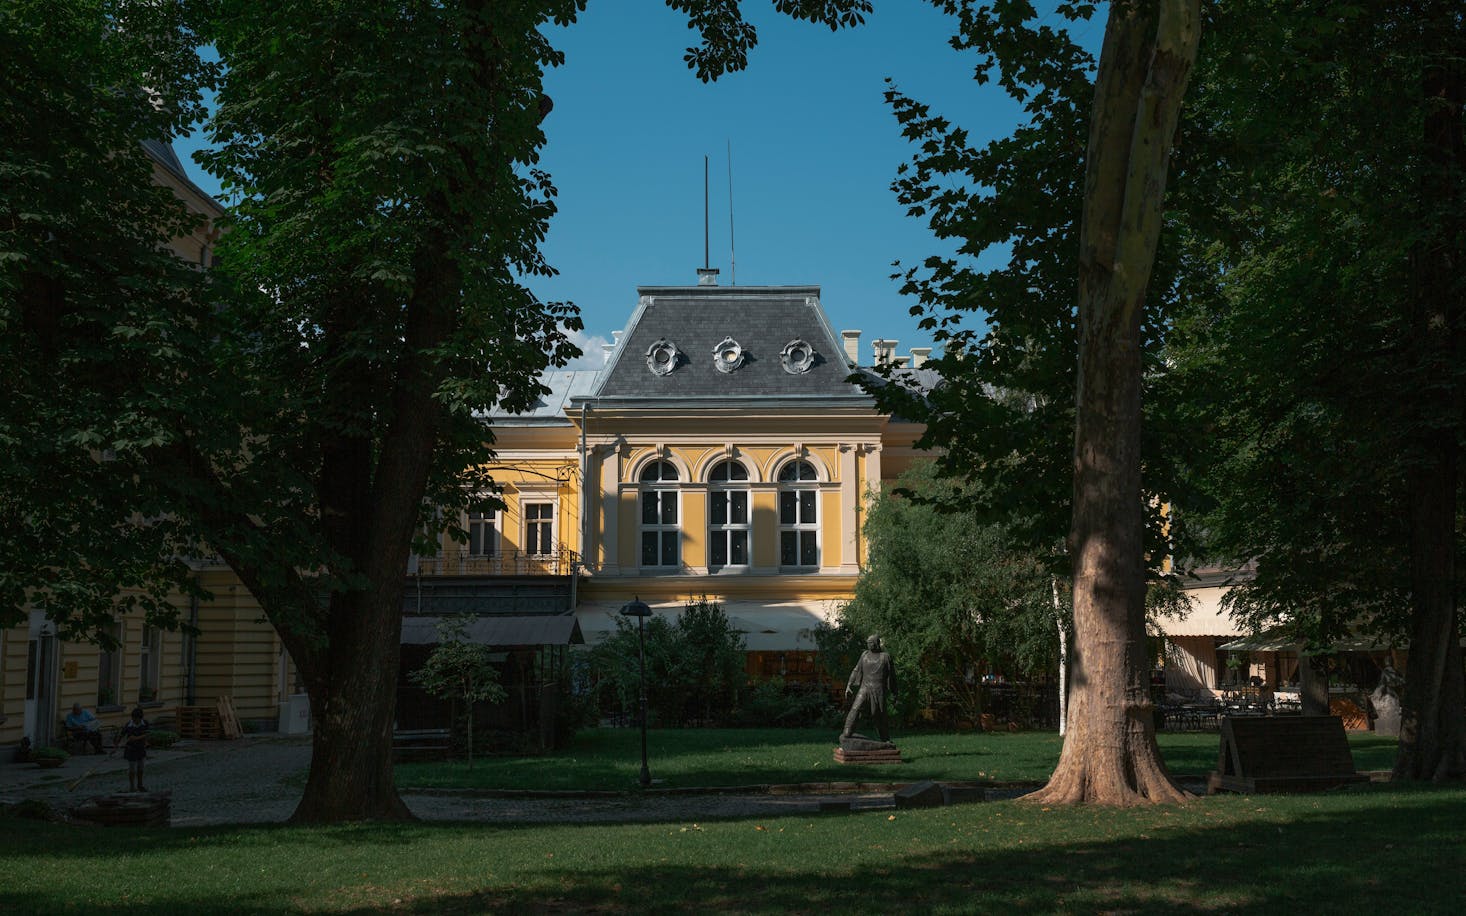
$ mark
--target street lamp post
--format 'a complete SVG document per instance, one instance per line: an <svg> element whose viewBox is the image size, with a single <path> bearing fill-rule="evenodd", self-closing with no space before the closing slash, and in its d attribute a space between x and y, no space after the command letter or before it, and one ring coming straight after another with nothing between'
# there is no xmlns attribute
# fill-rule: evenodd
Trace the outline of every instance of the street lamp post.
<svg viewBox="0 0 1466 916"><path fill-rule="evenodd" d="M631 602L623 606L621 610L622 615L637 618L638 626L640 699L641 763L639 782L643 788L649 787L652 782L648 766L647 747L647 709L648 705L645 672L644 627L645 618L651 615L651 608L637 597Z"/></svg>

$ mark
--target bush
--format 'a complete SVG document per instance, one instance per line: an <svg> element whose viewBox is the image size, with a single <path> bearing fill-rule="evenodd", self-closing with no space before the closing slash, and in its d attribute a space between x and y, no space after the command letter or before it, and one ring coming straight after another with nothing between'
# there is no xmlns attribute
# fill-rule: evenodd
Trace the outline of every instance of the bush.
<svg viewBox="0 0 1466 916"><path fill-rule="evenodd" d="M150 729L147 740L149 748L164 749L171 747L179 740L180 736L177 732L165 729Z"/></svg>
<svg viewBox="0 0 1466 916"><path fill-rule="evenodd" d="M787 684L779 677L755 685L746 695L738 717L740 724L757 727L808 727L822 724L828 720L830 711L834 707L825 691L817 685Z"/></svg>
<svg viewBox="0 0 1466 916"><path fill-rule="evenodd" d="M744 642L740 633L733 628L720 604L703 599L686 605L675 624L655 615L645 621L645 657L649 720L663 726L682 726L692 720L713 725L732 721L746 683L744 672ZM636 625L617 617L617 632L590 653L600 695L611 707L635 715L640 703L639 637Z"/></svg>
<svg viewBox="0 0 1466 916"><path fill-rule="evenodd" d="M44 746L39 748L33 749L30 753L30 760L35 761L46 759L57 759L63 761L67 760L71 756L69 752L62 748L54 746Z"/></svg>

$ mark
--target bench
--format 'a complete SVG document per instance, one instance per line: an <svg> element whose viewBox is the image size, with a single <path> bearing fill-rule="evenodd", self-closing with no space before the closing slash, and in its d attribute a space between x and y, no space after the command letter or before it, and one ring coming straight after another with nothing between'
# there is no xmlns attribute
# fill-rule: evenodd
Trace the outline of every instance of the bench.
<svg viewBox="0 0 1466 916"><path fill-rule="evenodd" d="M448 757L452 749L451 732L446 728L431 729L397 730L393 733L393 752L394 760L404 761L409 760L442 759Z"/></svg>
<svg viewBox="0 0 1466 916"><path fill-rule="evenodd" d="M90 738L67 727L62 719L54 735L54 743L72 755L83 754L91 752L104 753L107 745L107 733L105 729L97 731L99 751Z"/></svg>
<svg viewBox="0 0 1466 916"><path fill-rule="evenodd" d="M1320 791L1348 784L1367 781L1368 777L1356 772L1341 719L1337 716L1235 717L1223 716L1219 721L1221 737L1218 768L1208 779L1208 792L1262 793Z"/></svg>

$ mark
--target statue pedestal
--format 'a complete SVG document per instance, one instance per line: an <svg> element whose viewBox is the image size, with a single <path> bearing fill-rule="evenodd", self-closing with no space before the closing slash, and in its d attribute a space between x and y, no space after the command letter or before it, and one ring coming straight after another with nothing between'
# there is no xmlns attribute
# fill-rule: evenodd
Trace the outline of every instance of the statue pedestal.
<svg viewBox="0 0 1466 916"><path fill-rule="evenodd" d="M904 762L896 745L891 742L872 739L859 735L855 735L848 737L841 737L839 746L834 750L834 761L843 764L898 764Z"/></svg>

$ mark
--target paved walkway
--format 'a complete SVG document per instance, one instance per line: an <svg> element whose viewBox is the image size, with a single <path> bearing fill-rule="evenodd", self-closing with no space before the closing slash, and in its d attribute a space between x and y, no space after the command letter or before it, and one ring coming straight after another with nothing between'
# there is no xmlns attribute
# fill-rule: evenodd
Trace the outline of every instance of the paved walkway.
<svg viewBox="0 0 1466 916"><path fill-rule="evenodd" d="M182 742L166 751L151 750L145 773L148 789L172 791L172 826L194 826L207 824L284 822L300 799L310 758L310 738L258 735L232 741ZM893 807L890 793L779 795L630 795L607 798L502 798L407 792L403 796L412 812L425 820L531 823L687 821L816 813L822 800L849 801L857 810ZM47 769L7 761L0 765L0 803L39 798L59 808L70 807L92 796L127 791L126 765L119 756L75 755L59 768ZM74 790L67 786L91 771Z"/></svg>

